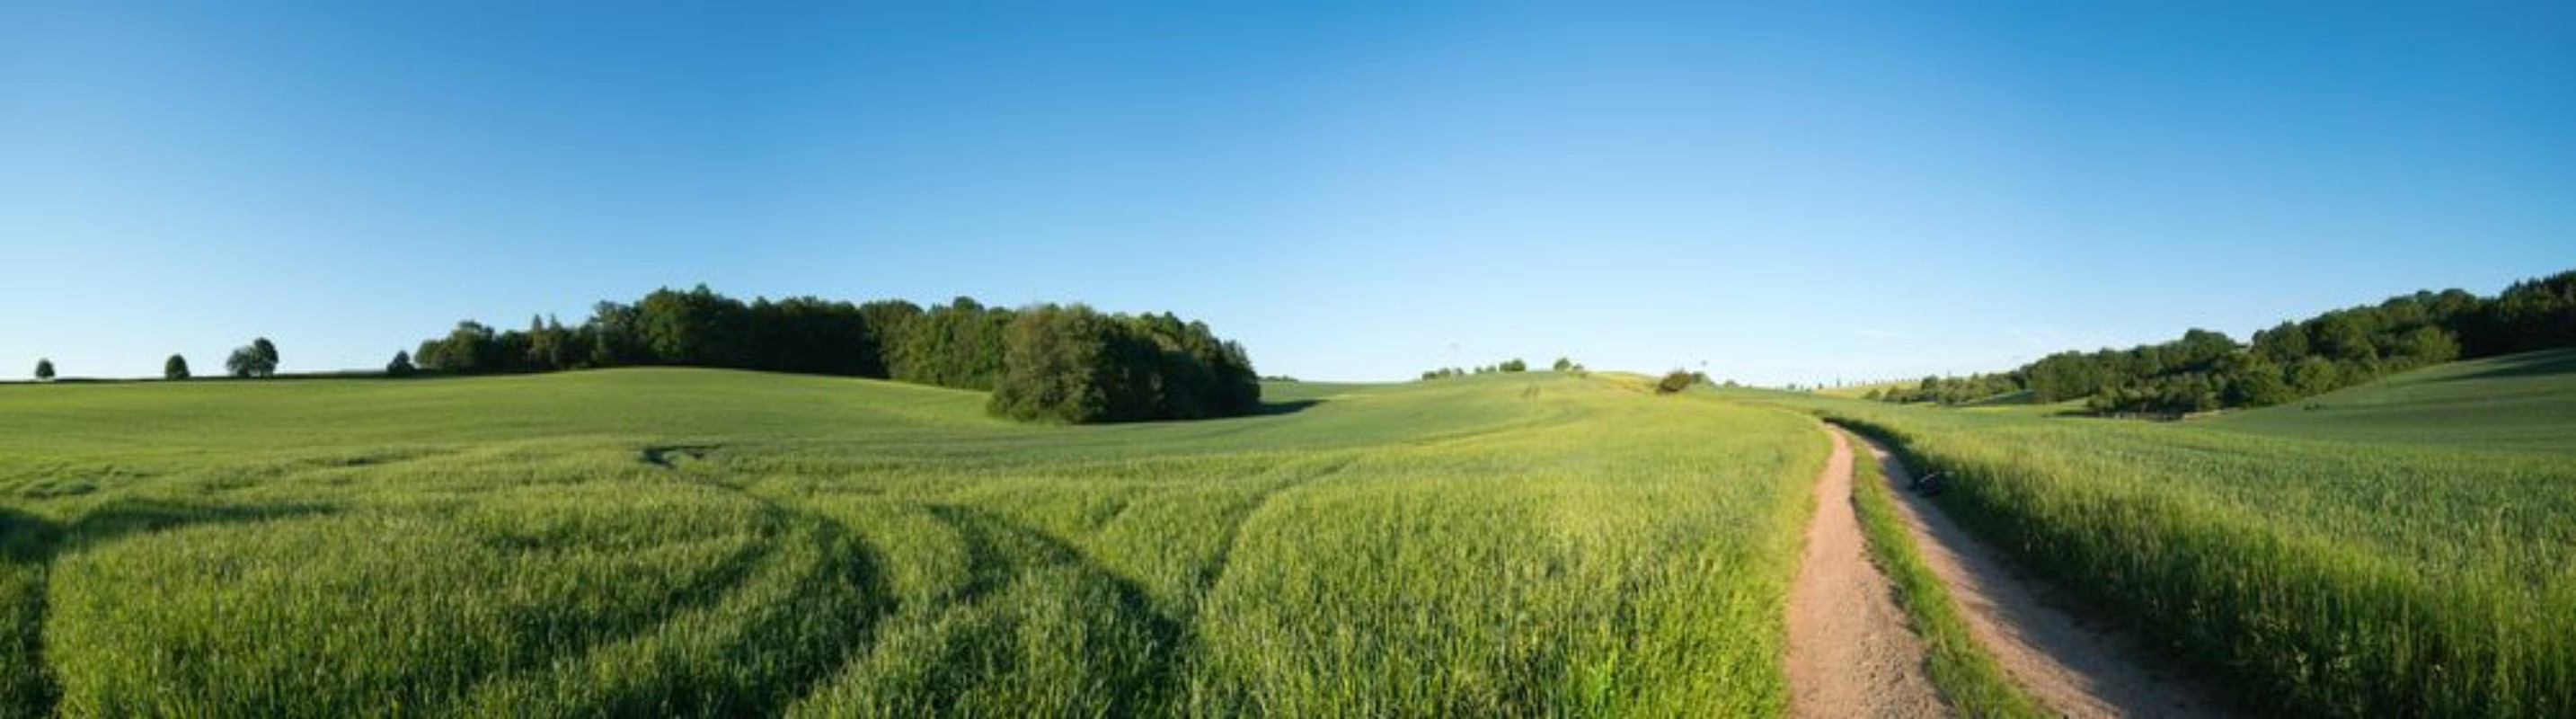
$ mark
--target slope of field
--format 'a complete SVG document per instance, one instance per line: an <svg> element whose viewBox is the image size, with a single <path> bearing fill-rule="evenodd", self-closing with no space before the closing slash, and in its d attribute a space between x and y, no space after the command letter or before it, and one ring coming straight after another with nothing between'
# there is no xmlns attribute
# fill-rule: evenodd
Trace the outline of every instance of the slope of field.
<svg viewBox="0 0 2576 719"><path fill-rule="evenodd" d="M1799 395L1738 392L1728 396L1813 410L1895 440L1911 465L1956 479L1940 506L2019 559L2224 677L2255 703L2301 714L2563 716L2576 706L2576 521L2576 444L2562 430L2571 375L2563 359L2526 357L2450 366L2319 399L2319 404L2351 410L2282 408L2214 422L2157 423L2044 416L2032 413L1909 407Z"/></svg>
<svg viewBox="0 0 2576 719"><path fill-rule="evenodd" d="M2438 365L2281 406L2225 415L2207 424L2237 431L2307 438L2576 453L2576 350L2554 350Z"/></svg>
<svg viewBox="0 0 2576 719"><path fill-rule="evenodd" d="M1275 386L1272 413L1236 420L1072 428L1026 427L985 418L982 395L876 382L716 371L646 369L458 380L11 386L0 396L0 713L337 716L362 713L656 715L1242 715L1771 714L1784 708L1780 612L1820 457L1815 430L1799 417L1690 397L1655 397L1616 379L1511 374L1399 386Z"/></svg>

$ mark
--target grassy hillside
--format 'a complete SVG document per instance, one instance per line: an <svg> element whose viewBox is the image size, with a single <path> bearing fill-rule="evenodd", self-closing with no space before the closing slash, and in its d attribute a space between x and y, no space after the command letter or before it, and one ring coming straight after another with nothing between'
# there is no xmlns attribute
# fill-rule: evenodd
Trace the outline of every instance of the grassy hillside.
<svg viewBox="0 0 2576 719"><path fill-rule="evenodd" d="M1025 427L986 418L981 394L866 381L699 370L639 369L476 380L0 386L0 713L316 716L388 711L484 714L1284 714L1299 715L1768 714L1783 707L1778 618L1823 440L1797 417L1690 397L1658 398L1622 382L1527 373L1398 386L1274 386L1270 414L1233 420L1072 428Z"/></svg>
<svg viewBox="0 0 2576 719"><path fill-rule="evenodd" d="M2558 350L2442 364L2281 406L2223 416L2208 424L2236 431L2296 437L2576 453L2576 350Z"/></svg>
<svg viewBox="0 0 2576 719"><path fill-rule="evenodd" d="M2049 416L2036 412L1908 407L1798 395L1739 392L1730 396L1810 410L1864 424L1900 442L1918 466L1947 470L1958 482L1940 501L1949 510L2045 571L2238 684L2251 699L2303 714L2563 716L2576 706L2576 521L2576 435L2566 431L2572 375L2564 353L2449 365L2314 399L2318 409L2286 407L2206 422L2154 423Z"/></svg>

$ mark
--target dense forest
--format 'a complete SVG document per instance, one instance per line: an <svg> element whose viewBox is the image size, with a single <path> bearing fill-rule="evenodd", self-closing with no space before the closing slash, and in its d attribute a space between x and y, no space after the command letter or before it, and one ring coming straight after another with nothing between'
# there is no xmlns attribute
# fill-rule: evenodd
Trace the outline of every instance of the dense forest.
<svg viewBox="0 0 2576 719"><path fill-rule="evenodd" d="M389 373L493 374L654 365L713 367L865 377L992 392L991 411L1018 419L1077 423L1237 416L1259 411L1259 386L1251 363L1239 344L1216 337L1203 322L1184 322L1171 314L1125 315L1100 313L1087 307L1046 305L1023 310L987 307L965 296L929 309L898 299L857 304L806 297L743 302L700 286L686 291L660 289L631 304L599 302L588 320L569 326L551 317L533 317L526 330L498 330L470 319L389 364Z"/></svg>
<svg viewBox="0 0 2576 719"><path fill-rule="evenodd" d="M2366 382L2386 375L2448 361L2576 345L2576 270L2515 283L2491 299L2456 289L2397 296L2378 304L2341 309L2256 332L2250 344L2241 344L2222 333L2193 329L2174 341L2119 350L2059 353L2007 372L1925 380L1916 387L1874 391L1867 396L1888 401L1957 404L2023 391L2040 404L2085 398L2087 410L2099 414L2170 416L2226 408L2271 406Z"/></svg>

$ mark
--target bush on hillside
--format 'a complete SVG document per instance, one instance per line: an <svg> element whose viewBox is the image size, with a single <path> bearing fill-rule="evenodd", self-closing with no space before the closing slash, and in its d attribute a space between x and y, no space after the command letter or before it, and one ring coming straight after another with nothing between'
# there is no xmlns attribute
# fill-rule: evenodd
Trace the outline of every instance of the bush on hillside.
<svg viewBox="0 0 2576 719"><path fill-rule="evenodd" d="M1658 394L1672 394L1684 391L1694 384L1695 379L1692 373L1677 369L1667 373L1657 382L1655 387Z"/></svg>

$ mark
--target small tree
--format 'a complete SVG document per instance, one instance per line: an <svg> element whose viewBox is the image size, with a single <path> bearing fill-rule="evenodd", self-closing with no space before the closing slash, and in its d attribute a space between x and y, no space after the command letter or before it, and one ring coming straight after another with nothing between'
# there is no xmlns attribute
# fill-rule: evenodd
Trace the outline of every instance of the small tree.
<svg viewBox="0 0 2576 719"><path fill-rule="evenodd" d="M1564 357L1559 357L1552 365L1553 370L1559 372L1567 372L1575 369L1575 364L1570 358Z"/></svg>
<svg viewBox="0 0 2576 719"><path fill-rule="evenodd" d="M228 358L226 364L227 371L232 376L238 378L269 377L274 375L278 362L278 354L275 345L264 337L255 339L253 344L235 349Z"/></svg>
<svg viewBox="0 0 2576 719"><path fill-rule="evenodd" d="M416 369L408 352L398 350L386 367L385 372L388 376L397 377L406 377L415 373Z"/></svg>
<svg viewBox="0 0 2576 719"><path fill-rule="evenodd" d="M1526 362L1518 358L1514 358L1501 363L1497 367L1498 371L1502 372L1513 373L1524 372L1527 368Z"/></svg>
<svg viewBox="0 0 2576 719"><path fill-rule="evenodd" d="M56 375L56 369L49 359L40 358L35 368L34 373L35 378L41 381L51 381Z"/></svg>
<svg viewBox="0 0 2576 719"><path fill-rule="evenodd" d="M165 361L164 376L165 380L188 380L191 376L191 371L185 358L178 354L173 354Z"/></svg>

